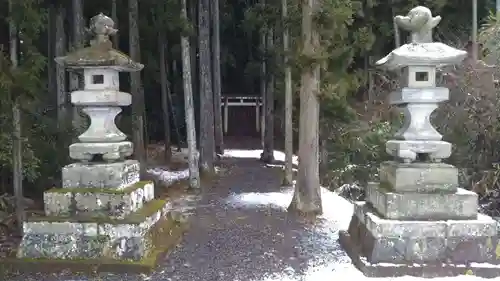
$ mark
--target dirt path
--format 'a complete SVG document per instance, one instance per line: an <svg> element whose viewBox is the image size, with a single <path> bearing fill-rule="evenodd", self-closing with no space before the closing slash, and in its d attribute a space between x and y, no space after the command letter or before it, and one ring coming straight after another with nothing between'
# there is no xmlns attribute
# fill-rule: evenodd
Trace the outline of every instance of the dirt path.
<svg viewBox="0 0 500 281"><path fill-rule="evenodd" d="M205 186L199 200L191 202L192 206L190 220L190 228L183 241L158 267L157 271L150 276L118 275L103 274L99 277L87 277L64 274L47 276L43 275L20 276L11 280L63 281L104 280L115 281L121 280L136 281L142 280L163 281L260 281L267 275L278 272L289 271L300 272L306 270L309 262L316 254L326 252L338 255L338 259L345 259L345 256L336 243L330 245L314 242L321 240L321 234L311 230L290 215L285 210L267 207L259 208L248 208L228 204L226 200L231 195L255 192L280 192L280 175L275 169L267 168L256 159L240 159L222 159L222 166L227 172L212 186Z"/></svg>

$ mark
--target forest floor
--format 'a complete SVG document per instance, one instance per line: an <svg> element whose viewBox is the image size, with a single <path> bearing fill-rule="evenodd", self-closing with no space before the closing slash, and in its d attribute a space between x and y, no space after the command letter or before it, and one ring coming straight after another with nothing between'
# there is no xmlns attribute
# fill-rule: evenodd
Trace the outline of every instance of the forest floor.
<svg viewBox="0 0 500 281"><path fill-rule="evenodd" d="M93 276L76 275L69 272L63 272L56 274L23 274L10 278L4 281L120 281L138 281L142 280L159 281L309 281L331 280L367 279L353 267L350 260L338 243L338 230L347 228L352 214L352 204L335 193L322 188L324 213L313 226L286 211L293 194L293 187L281 187L282 173L280 169L270 167L258 161L261 150L230 149L220 162L221 174L219 178L203 187L201 193L178 198L174 203L176 209L188 215L190 227L180 244L164 259L160 262L155 272L150 275L100 274ZM421 280L414 277L383 279L373 278L369 280ZM441 280L463 280L459 277L438 279ZM278 151L275 155L278 160L284 156ZM481 280L467 275L466 280Z"/></svg>

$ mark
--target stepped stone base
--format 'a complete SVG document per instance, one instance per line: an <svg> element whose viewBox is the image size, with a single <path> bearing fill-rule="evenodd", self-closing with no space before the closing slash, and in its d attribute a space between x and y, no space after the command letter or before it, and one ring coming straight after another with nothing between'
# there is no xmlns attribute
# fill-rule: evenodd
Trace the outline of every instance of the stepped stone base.
<svg viewBox="0 0 500 281"><path fill-rule="evenodd" d="M461 220L476 219L478 214L477 209L478 195L474 192L459 188L455 193L446 193L442 192L436 193L423 193L407 192L399 193L388 191L385 186L374 183L370 183L366 189L366 199L377 212L384 218L396 220Z"/></svg>
<svg viewBox="0 0 500 281"><path fill-rule="evenodd" d="M386 161L380 165L380 182L389 189L395 192L445 192L452 193L456 191L459 185L458 182L458 169L451 165L442 163L400 163L393 161Z"/></svg>
<svg viewBox="0 0 500 281"><path fill-rule="evenodd" d="M114 163L76 163L65 166L62 170L62 188L75 188L82 189L86 188L119 189L124 189L139 181L140 173L140 166L138 161L134 160L126 160L126 161Z"/></svg>
<svg viewBox="0 0 500 281"><path fill-rule="evenodd" d="M340 232L340 243L348 253L353 261L366 275L383 277L409 275L431 277L465 274L470 268L475 275L500 274L500 266L497 267L497 257L495 251L498 245L498 241L496 221L487 216L480 215L474 220L418 221L399 221L380 218L365 202L357 202L354 204L355 210L348 231Z"/></svg>
<svg viewBox="0 0 500 281"><path fill-rule="evenodd" d="M64 270L69 270L74 273L79 272L90 274L94 274L98 272L129 273L141 273L150 274L156 267L159 260L173 250L180 241L187 228L187 224L176 221L170 217L160 219L150 230L145 237L152 245L148 255L139 260L129 259L116 259L107 257L95 258L86 258L82 256L75 259L55 258L26 258L9 257L1 260L3 269L14 272L36 272L59 273Z"/></svg>
<svg viewBox="0 0 500 281"><path fill-rule="evenodd" d="M23 226L24 236L19 247L17 255L18 258L38 258L55 259L102 258L139 260L149 254L153 245L147 237L148 233L160 219L166 217L171 207L169 203L162 200L153 200L136 212L129 215L124 219L100 218L88 218L76 216L64 217L34 217L27 219Z"/></svg>
<svg viewBox="0 0 500 281"><path fill-rule="evenodd" d="M358 241L353 239L351 235L346 231L340 231L339 236L339 241L341 245L346 251L355 266L367 277L386 278L390 278L406 276L412 276L422 278L450 277L464 275L473 275L485 278L495 278L500 276L500 265L496 260L489 263L467 263L469 264L448 262L426 263L370 263L363 254Z"/></svg>
<svg viewBox="0 0 500 281"><path fill-rule="evenodd" d="M49 190L44 193L45 213L48 216L66 216L75 215L83 216L87 215L97 217L123 218L130 214L139 210L148 202L154 199L154 186L152 182L142 181L123 189L82 188L80 189L53 189Z"/></svg>

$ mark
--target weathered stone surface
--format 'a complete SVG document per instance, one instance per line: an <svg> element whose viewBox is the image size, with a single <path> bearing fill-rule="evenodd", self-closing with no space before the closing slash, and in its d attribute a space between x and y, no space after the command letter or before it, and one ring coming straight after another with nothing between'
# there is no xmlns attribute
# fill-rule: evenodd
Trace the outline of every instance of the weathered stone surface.
<svg viewBox="0 0 500 281"><path fill-rule="evenodd" d="M390 54L376 62L378 67L390 70L396 70L409 65L413 66L446 65L456 64L462 61L466 57L467 53L466 51L456 49L439 42L431 42L433 43L406 44L392 51Z"/></svg>
<svg viewBox="0 0 500 281"><path fill-rule="evenodd" d="M138 182L140 170L139 162L135 160L126 160L126 161L114 163L76 163L65 166L62 170L62 188L76 188L80 189L85 188L99 188L120 189L124 189Z"/></svg>
<svg viewBox="0 0 500 281"><path fill-rule="evenodd" d="M72 208L70 207L74 205L73 199L74 195L70 189L64 189L64 193L62 189L61 192L54 193L56 192L44 192L44 207L46 215L52 215L56 214L62 216L68 216L72 214Z"/></svg>
<svg viewBox="0 0 500 281"><path fill-rule="evenodd" d="M62 57L55 58L55 62L68 68L79 69L89 68L96 69L100 68L115 69L113 70L132 72L143 70L144 65L134 61L127 55L112 48L112 43L108 36L113 35L118 31L114 27L114 23L112 19L102 14L100 14L91 18L90 30L95 37L90 43L90 47L78 49Z"/></svg>
<svg viewBox="0 0 500 281"><path fill-rule="evenodd" d="M151 240L146 237L122 237L117 239L109 246L111 251L111 257L116 259L139 260L146 256L151 252L152 246Z"/></svg>
<svg viewBox="0 0 500 281"><path fill-rule="evenodd" d="M24 236L18 250L17 256L21 258L27 257L30 258L47 258L70 259L74 259L97 258L103 256L103 251L107 245L109 238L106 236L86 236L81 233L67 233L55 234L39 233L37 234L31 233Z"/></svg>
<svg viewBox="0 0 500 281"><path fill-rule="evenodd" d="M420 278L430 278L441 277L462 276L471 271L475 276L485 278L497 278L500 274L500 266L492 261L483 263L472 262L468 263L463 263L450 261L430 262L415 262L397 263L393 262L375 263L370 263L361 251L361 241L352 236L349 232L341 230L339 234L339 241L342 247L344 248L356 267L367 277L389 278L391 280L396 277L409 276L414 276Z"/></svg>
<svg viewBox="0 0 500 281"><path fill-rule="evenodd" d="M115 117L123 110L119 107L94 106L92 107L86 107L81 110L90 117L90 125L87 130L78 137L79 140L84 143L113 143L125 141L127 137L124 133L119 130L115 123Z"/></svg>
<svg viewBox="0 0 500 281"><path fill-rule="evenodd" d="M93 91L75 91L71 93L71 102L76 105L85 106L128 106L131 104L132 98L131 94L125 92L121 92L116 90L103 89L105 90ZM118 76L118 72L112 72L107 75L114 77ZM84 72L90 72L90 69L85 69ZM90 77L95 73L91 73L86 77Z"/></svg>
<svg viewBox="0 0 500 281"><path fill-rule="evenodd" d="M421 277L433 277L437 275L455 275L461 265L463 274L474 263L496 263L495 250L498 238L496 222L491 218L477 213L477 194L458 188L458 172L453 166L437 164L451 155L452 147L450 143L441 141L442 137L431 123L431 114L437 108L439 103L447 100L449 96L448 89L436 87L436 77L437 69L445 65L457 64L467 56L467 52L453 48L442 43L432 42L432 31L442 18L438 16L434 17L428 7L416 6L405 16L394 16L396 25L410 32L411 42L397 48L376 63L380 67L389 70L404 70L406 88L400 93L391 93L391 104L397 105L404 115L403 127L395 134L395 140L391 140L386 143L386 152L400 161L410 163L415 161L433 163L431 164L406 164L384 163L381 168L381 185L369 185L366 191L367 202L356 202L353 217L347 233L343 232L339 233L339 238L354 263L366 274L369 269L392 268L391 276L409 274Z"/></svg>
<svg viewBox="0 0 500 281"><path fill-rule="evenodd" d="M403 159L407 159L411 161L416 160L418 154L428 154L430 159L437 161L450 157L452 148L452 144L444 141L431 141L399 140L389 140L386 144L386 151L389 155Z"/></svg>
<svg viewBox="0 0 500 281"><path fill-rule="evenodd" d="M111 257L122 259L139 259L148 254L151 247L150 242L147 238L147 234L152 227L162 219L166 217L171 208L170 203L160 200L150 201L142 210L128 216L127 218L119 220L107 219L98 220L94 219L84 219L76 217L60 218L56 221L54 217L29 217L23 225L23 238L17 254L18 257L36 258L40 257L53 258L76 258L81 251L89 250L92 255L87 258ZM96 241L104 241L98 246L94 246ZM95 249L101 249L98 253Z"/></svg>
<svg viewBox="0 0 500 281"><path fill-rule="evenodd" d="M132 142L126 141L111 143L75 143L69 146L69 150L70 158L77 160L84 161L91 161L97 155L101 155L105 161L111 161L122 160L129 156L133 155L133 146Z"/></svg>
<svg viewBox="0 0 500 281"><path fill-rule="evenodd" d="M458 169L451 165L442 163L400 163L392 161L388 161L381 164L380 169L380 181L383 186L397 192L444 192L455 193L458 187Z"/></svg>
<svg viewBox="0 0 500 281"><path fill-rule="evenodd" d="M365 193L366 199L381 216L387 219L402 220L448 220L453 219L457 220L466 219L475 219L478 213L477 210L478 198L476 193L459 188L456 193L397 193L386 190L377 184L372 183L367 186Z"/></svg>
<svg viewBox="0 0 500 281"><path fill-rule="evenodd" d="M435 227L429 226L425 228L418 223L414 223L410 224L397 221L390 221L384 220L385 225L372 213L366 213L366 225L360 219L357 226L352 226L349 230L349 234L358 238L357 242L361 245L362 252L369 262L376 263L384 262L397 263L403 263L411 261L417 262L418 261L424 262L440 260L445 260L446 240L445 234L446 226L444 222L435 224Z"/></svg>
<svg viewBox="0 0 500 281"><path fill-rule="evenodd" d="M446 231L448 225L446 221L407 221L391 220L382 218L366 205L362 205L364 209L361 210L364 214L366 228L376 237L429 237L446 237Z"/></svg>
<svg viewBox="0 0 500 281"><path fill-rule="evenodd" d="M423 103L436 103L446 101L449 99L449 89L444 87L426 88L415 88L405 87L399 91L395 91L390 93L389 100L390 104L399 105L397 104L414 103L418 104Z"/></svg>
<svg viewBox="0 0 500 281"><path fill-rule="evenodd" d="M148 202L154 199L154 186L152 182L139 182L123 190L92 189L88 188L80 189L54 189L46 191L44 195L45 215L51 216L86 215L96 217L108 216L112 218L123 218L128 215L139 210Z"/></svg>
<svg viewBox="0 0 500 281"><path fill-rule="evenodd" d="M497 242L496 222L488 216L478 215L478 219L474 220L422 221L402 221L383 219L377 215L363 202L355 202L355 212L348 231L351 238L360 243L362 252L370 263L379 263L383 262L404 264L409 263L442 262L446 263L450 261L459 263L470 262L485 262L493 259L495 252L494 246Z"/></svg>
<svg viewBox="0 0 500 281"><path fill-rule="evenodd" d="M489 216L479 215L478 220L452 221L448 222L447 236L448 256L451 261L456 262L484 262L491 261L496 259L496 246L498 242L497 222Z"/></svg>
<svg viewBox="0 0 500 281"><path fill-rule="evenodd" d="M99 218L94 218L86 216L54 217L31 217L27 218L23 225L23 233L30 234L69 234L80 233L86 236L93 236L106 235L112 237L132 237L144 233L162 217L165 217L169 212L171 208L171 204L162 200L155 200L148 203L140 210L127 216L125 219L115 219L107 217Z"/></svg>

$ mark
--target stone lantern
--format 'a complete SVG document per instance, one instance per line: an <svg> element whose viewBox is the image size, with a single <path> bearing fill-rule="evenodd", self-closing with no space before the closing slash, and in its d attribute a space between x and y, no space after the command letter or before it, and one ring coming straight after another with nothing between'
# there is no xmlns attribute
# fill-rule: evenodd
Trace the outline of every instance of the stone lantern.
<svg viewBox="0 0 500 281"><path fill-rule="evenodd" d="M370 183L365 190L366 202L355 202L353 215L348 231L340 233L340 241L353 260L367 275L384 276L410 275L431 276L463 274L472 262L478 264L472 269L475 274L486 268L479 263L492 262L496 259L495 250L497 243L496 221L489 217L478 213L478 194L458 187L458 170L454 166L440 162L451 155L452 144L442 140L442 136L431 124L430 116L440 103L449 100L449 89L436 86L436 73L440 67L461 63L468 53L432 40L432 30L442 18L433 16L428 8L419 6L411 10L408 16L398 16L394 19L399 26L411 32L411 42L396 49L377 62L378 66L390 71L402 71L408 85L399 92L390 93L390 103L400 109L404 116L403 126L386 145L386 150L395 160L381 163L379 183Z"/></svg>
<svg viewBox="0 0 500 281"><path fill-rule="evenodd" d="M88 47L78 50L63 57L56 58L56 62L74 71L83 71L84 89L71 93L71 102L76 105L80 105L91 120L89 128L77 138L80 142L72 144L69 148L70 157L78 162L65 166L62 170L62 188L50 189L44 193L45 216L28 218L24 224L24 235L17 253L18 258L61 260L86 259L123 260L140 260L149 257L155 247L151 232L165 219L170 207L166 201L154 199L154 187L152 182L139 181L139 162L135 160L125 160L134 153L132 143L126 140L126 135L117 128L114 119L121 111L121 106L129 106L132 101L131 94L119 91L119 72L132 72L141 70L143 65L132 60L126 55L114 49L109 37L117 32L111 19L103 14L99 14L91 19L90 30L94 38Z"/></svg>

